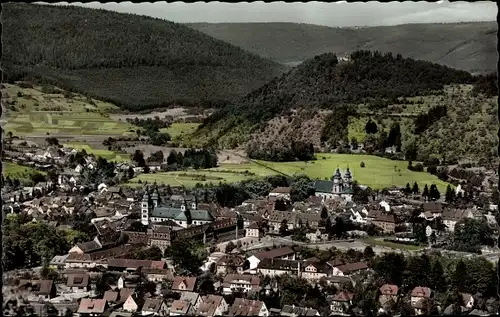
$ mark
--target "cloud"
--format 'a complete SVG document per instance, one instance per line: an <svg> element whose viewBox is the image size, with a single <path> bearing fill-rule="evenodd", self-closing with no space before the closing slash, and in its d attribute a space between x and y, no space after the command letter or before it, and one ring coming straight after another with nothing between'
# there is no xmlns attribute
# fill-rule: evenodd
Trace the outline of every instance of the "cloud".
<svg viewBox="0 0 500 317"><path fill-rule="evenodd" d="M306 23L333 26L393 25L397 24L412 23L480 21L496 21L497 7L494 2L474 2L476 3L442 1L438 3L422 2L401 2L381 3L373 1L366 3L349 3L345 2L333 3L316 2L300 3L271 2L233 3L210 2L184 3L180 2L170 3L161 2L149 3L134 3L130 2L112 3L70 3L74 5L111 10L126 13L132 13L160 18L180 23L197 22L289 22Z"/></svg>

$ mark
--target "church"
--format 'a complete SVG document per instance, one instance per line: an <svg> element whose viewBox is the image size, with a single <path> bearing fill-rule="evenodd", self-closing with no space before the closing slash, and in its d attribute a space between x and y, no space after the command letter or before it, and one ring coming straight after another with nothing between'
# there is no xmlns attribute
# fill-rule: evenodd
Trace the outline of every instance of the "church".
<svg viewBox="0 0 500 317"><path fill-rule="evenodd" d="M148 225L152 223L164 223L170 221L181 227L186 228L191 225L201 225L214 222L215 220L211 213L207 210L199 209L196 198L192 199L187 199L181 196L175 195L164 201L161 199L157 189L155 189L151 194L147 189L141 203L141 223L144 225Z"/></svg>
<svg viewBox="0 0 500 317"><path fill-rule="evenodd" d="M315 191L315 196L322 198L323 201L331 199L342 199L351 203L353 194L353 189L352 187L353 179L350 171L348 167L343 177L338 167L333 175L329 181L319 180L315 181L314 185Z"/></svg>

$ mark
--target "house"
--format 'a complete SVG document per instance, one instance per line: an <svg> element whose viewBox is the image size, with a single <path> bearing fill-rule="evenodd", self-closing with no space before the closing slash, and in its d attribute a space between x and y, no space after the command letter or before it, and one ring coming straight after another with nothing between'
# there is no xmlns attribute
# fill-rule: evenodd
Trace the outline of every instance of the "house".
<svg viewBox="0 0 500 317"><path fill-rule="evenodd" d="M35 297L45 299L43 300L48 300L55 297L57 292L54 284L53 280L31 280L21 279L19 282L19 289L29 290Z"/></svg>
<svg viewBox="0 0 500 317"><path fill-rule="evenodd" d="M138 297L134 294L130 294L132 295L129 295L123 304L123 310L129 312L136 312L138 309L139 308L138 303Z"/></svg>
<svg viewBox="0 0 500 317"><path fill-rule="evenodd" d="M377 218L372 221L372 222L375 226L379 228L385 233L393 233L395 232L396 224L396 218L393 214L381 213L383 214L379 214Z"/></svg>
<svg viewBox="0 0 500 317"><path fill-rule="evenodd" d="M265 276L276 276L284 274L298 275L300 265L299 261L295 260L291 260L273 259L266 258L259 262L257 268L256 267L258 274Z"/></svg>
<svg viewBox="0 0 500 317"><path fill-rule="evenodd" d="M319 312L316 309L300 307L293 305L284 305L282 309L270 309L271 313L271 315L275 315L292 317L305 316L320 316Z"/></svg>
<svg viewBox="0 0 500 317"><path fill-rule="evenodd" d="M292 188L290 187L277 187L270 192L268 196L270 198L283 199L287 201L291 201L291 192Z"/></svg>
<svg viewBox="0 0 500 317"><path fill-rule="evenodd" d="M254 222L245 229L245 237L254 237L260 239L262 236L262 231L258 223Z"/></svg>
<svg viewBox="0 0 500 317"><path fill-rule="evenodd" d="M320 241L324 241L328 240L328 233L323 232L319 229L313 230L315 229L310 229L310 231L306 233L306 237L310 242L315 243Z"/></svg>
<svg viewBox="0 0 500 317"><path fill-rule="evenodd" d="M141 273L145 275L148 281L155 282L157 283L166 280L172 280L175 278L174 277L171 270L169 269L149 268L142 268L142 269Z"/></svg>
<svg viewBox="0 0 500 317"><path fill-rule="evenodd" d="M71 291L76 292L86 292L90 290L90 278L89 274L85 273L74 273L72 274L68 274L67 279L66 285Z"/></svg>
<svg viewBox="0 0 500 317"><path fill-rule="evenodd" d="M187 291L191 292L194 291L196 283L196 277L192 277L176 276L174 279L172 286L172 290L182 292Z"/></svg>
<svg viewBox="0 0 500 317"><path fill-rule="evenodd" d="M170 316L183 316L194 313L194 311L190 303L186 301L180 300L175 300L172 304L170 308Z"/></svg>
<svg viewBox="0 0 500 317"><path fill-rule="evenodd" d="M144 304L142 308L142 315L159 316L164 316L168 315L168 307L166 303L161 299L147 298L144 303Z"/></svg>
<svg viewBox="0 0 500 317"><path fill-rule="evenodd" d="M243 266L245 262L245 258L237 255L225 255L221 257L216 261L216 270L217 274L236 273L242 273L243 271Z"/></svg>
<svg viewBox="0 0 500 317"><path fill-rule="evenodd" d="M222 316L228 311L229 307L223 296L213 295L202 296L202 303L196 311L196 315L199 316L211 317L216 316Z"/></svg>
<svg viewBox="0 0 500 317"><path fill-rule="evenodd" d="M315 194L317 197L321 197L323 201L340 198L346 201L352 201L352 197L353 193L352 184L353 178L348 167L343 177L342 176L339 169L337 168L330 181L318 180L314 182Z"/></svg>
<svg viewBox="0 0 500 317"><path fill-rule="evenodd" d="M330 298L330 310L331 310L333 314L346 314L348 310L352 304L354 296L354 294L350 292L346 291L342 291Z"/></svg>
<svg viewBox="0 0 500 317"><path fill-rule="evenodd" d="M390 284L386 284L382 286L381 286L379 290L380 292L379 301L380 305L384 306L386 303L392 300L395 304L397 300L398 289L399 290L398 286Z"/></svg>
<svg viewBox="0 0 500 317"><path fill-rule="evenodd" d="M234 290L239 290L246 293L250 291L259 291L260 279L257 277L252 275L234 274L228 274L223 281L223 294L232 294Z"/></svg>
<svg viewBox="0 0 500 317"><path fill-rule="evenodd" d="M103 314L107 307L107 303L106 300L102 299L98 299L82 298L77 312L80 316L99 316Z"/></svg>
<svg viewBox="0 0 500 317"><path fill-rule="evenodd" d="M411 304L414 308L418 302L423 299L429 299L431 296L431 289L427 287L420 287L420 286L414 288L411 293Z"/></svg>
<svg viewBox="0 0 500 317"><path fill-rule="evenodd" d="M180 300L181 300L190 304L190 309L194 312L198 309L202 302L202 298L201 297L198 293L194 292L182 292L181 295Z"/></svg>
<svg viewBox="0 0 500 317"><path fill-rule="evenodd" d="M108 271L126 271L131 272L135 271L139 268L146 269L154 268L155 269L164 269L166 265L165 261L140 260L131 259L117 258L108 259Z"/></svg>
<svg viewBox="0 0 500 317"><path fill-rule="evenodd" d="M463 293L460 295L462 296L463 306L468 310L472 309L474 306L475 301L472 295L471 294Z"/></svg>
<svg viewBox="0 0 500 317"><path fill-rule="evenodd" d="M367 264L363 262L356 262L354 263L349 263L340 265L333 267L332 274L334 276L349 276L368 270L369 268Z"/></svg>
<svg viewBox="0 0 500 317"><path fill-rule="evenodd" d="M433 202L424 202L422 206L424 214L425 212L429 212L432 216L433 219L437 217L443 216L442 215L443 210L443 206L441 203Z"/></svg>
<svg viewBox="0 0 500 317"><path fill-rule="evenodd" d="M475 218L473 213L470 209L462 210L458 209L446 208L443 212L442 217L444 225L446 226L448 231L453 232L454 232L455 226L458 222L467 219L471 219Z"/></svg>
<svg viewBox="0 0 500 317"><path fill-rule="evenodd" d="M251 256L247 259L249 261L250 265L250 269L256 269L259 263L262 259L282 259L295 260L295 253L291 248L287 247L281 247L283 248L279 248L268 251L258 253Z"/></svg>
<svg viewBox="0 0 500 317"><path fill-rule="evenodd" d="M326 263L316 262L305 262L304 267L304 268L300 273L301 277L302 277L309 280L318 280L321 278L331 275L333 269L327 264Z"/></svg>
<svg viewBox="0 0 500 317"><path fill-rule="evenodd" d="M236 298L233 304L229 309L228 314L230 316L256 316L265 317L269 316L269 312L264 302L251 300L240 298Z"/></svg>

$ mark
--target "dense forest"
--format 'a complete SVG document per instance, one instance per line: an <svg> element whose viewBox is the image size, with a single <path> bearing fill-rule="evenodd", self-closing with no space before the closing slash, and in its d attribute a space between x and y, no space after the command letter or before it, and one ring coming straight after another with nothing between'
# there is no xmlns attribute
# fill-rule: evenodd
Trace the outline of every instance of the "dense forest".
<svg viewBox="0 0 500 317"><path fill-rule="evenodd" d="M342 55L359 49L384 52L390 52L412 58L424 60L475 73L487 73L497 70L497 24L493 18L490 22L440 23L410 24L356 28L334 27L301 23L283 23L279 22L263 23L191 23L185 25L264 57L280 62L294 65L318 55L329 52L335 52Z"/></svg>
<svg viewBox="0 0 500 317"><path fill-rule="evenodd" d="M2 65L5 80L38 79L68 90L81 92L96 98L113 102L120 106L134 110L177 104L219 105L232 101L259 87L282 72L286 67L267 60L180 24L143 16L71 6L61 6L9 3L3 5L3 52Z"/></svg>
<svg viewBox="0 0 500 317"><path fill-rule="evenodd" d="M245 96L238 102L221 110L204 123L208 125L229 115L243 118L252 123L259 123L270 119L294 107L317 108L333 109L340 104L354 104L368 102L377 98L383 98L392 99L403 96L416 96L442 89L444 85L452 83L471 83L476 80L471 74L428 62L404 58L400 55L384 54L379 52L357 51L351 54L351 62L339 63L336 55L331 53L319 55L303 63L287 73Z"/></svg>

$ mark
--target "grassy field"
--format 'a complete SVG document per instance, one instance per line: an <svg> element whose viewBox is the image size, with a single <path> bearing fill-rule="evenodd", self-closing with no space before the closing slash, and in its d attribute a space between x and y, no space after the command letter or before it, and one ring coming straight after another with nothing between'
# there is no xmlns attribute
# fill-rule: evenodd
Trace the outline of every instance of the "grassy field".
<svg viewBox="0 0 500 317"><path fill-rule="evenodd" d="M385 187L398 186L404 187L407 183L417 182L420 188L423 188L425 184L436 184L441 193L444 193L448 184L440 180L436 176L422 172L414 172L407 169L407 162L403 161L394 161L376 156L364 155L338 154L317 154L317 160L308 162L287 162L281 163L260 161L259 162L288 175L303 174L315 179L321 179L330 178L337 167L343 172L349 166L354 179L360 183L359 184L368 186L374 189L380 189ZM365 162L365 168L360 167L361 162Z"/></svg>
<svg viewBox="0 0 500 317"><path fill-rule="evenodd" d="M404 244L396 243L380 240L373 238L365 238L367 239L363 239L363 243L373 246L388 247L386 248L399 249L409 251L417 251L422 249L422 247L421 246L409 245Z"/></svg>
<svg viewBox="0 0 500 317"><path fill-rule="evenodd" d="M151 174L142 174L132 180L132 184L137 184L139 180L150 183L154 182L168 184L172 186L182 186L190 187L198 183L238 182L243 180L277 174L276 170L290 176L298 174L304 174L314 179L321 179L330 178L337 166L343 171L349 166L352 172L353 178L363 185L367 185L374 189L381 189L385 187L400 186L405 186L407 182L417 182L422 189L426 185L436 184L441 193L445 192L447 184L431 174L420 172L407 171L407 162L393 161L388 159L365 155L333 154L318 154L318 160L311 162L286 162L282 163L259 161L242 164L225 164L213 169L188 172L170 172ZM256 175L244 175L245 170ZM365 162L365 168L360 167L361 162ZM188 173L190 176L179 176L183 173ZM207 180L200 180L200 176L204 176Z"/></svg>
<svg viewBox="0 0 500 317"><path fill-rule="evenodd" d="M31 180L30 176L37 173L46 175L46 173L42 171L39 171L33 168L20 165L15 163L7 162L3 162L3 173L4 177L8 177L26 180Z"/></svg>
<svg viewBox="0 0 500 317"><path fill-rule="evenodd" d="M117 153L113 151L98 149L93 148L90 146L86 144L78 143L67 143L63 146L73 148L77 150L82 150L84 149L87 153L91 154L91 153L99 157L102 157L109 161L120 162L126 162L130 161L130 156L126 154Z"/></svg>
<svg viewBox="0 0 500 317"><path fill-rule="evenodd" d="M172 124L169 128L161 129L161 132L165 132L169 134L173 140L174 139L184 136L183 135L189 134L195 131L199 125L199 123L172 123Z"/></svg>
<svg viewBox="0 0 500 317"><path fill-rule="evenodd" d="M65 135L128 135L135 127L125 122L118 122L109 118L106 112L117 107L112 104L87 98L80 95L66 96L62 93L43 93L41 87L27 88L22 88L16 85L5 84L6 88L2 91L8 95L7 101L10 106L7 107L7 121L4 126L5 132L11 132L16 136Z"/></svg>

